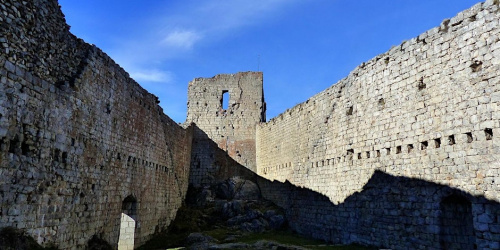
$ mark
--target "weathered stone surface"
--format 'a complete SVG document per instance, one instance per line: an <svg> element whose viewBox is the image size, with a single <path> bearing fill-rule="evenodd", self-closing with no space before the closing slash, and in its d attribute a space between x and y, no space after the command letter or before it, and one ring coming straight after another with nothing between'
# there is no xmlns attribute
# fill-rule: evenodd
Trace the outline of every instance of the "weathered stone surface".
<svg viewBox="0 0 500 250"><path fill-rule="evenodd" d="M256 200L261 198L260 192L259 188L256 183L236 176L237 177L230 178L226 180L215 185L215 193L217 198L230 200L234 199L241 200Z"/></svg>
<svg viewBox="0 0 500 250"><path fill-rule="evenodd" d="M217 176L221 170L231 168L231 163L225 157L227 153L236 163L244 166L251 170L256 171L255 139L255 130L258 123L265 121L265 106L263 90L263 72L245 72L234 74L223 74L210 78L197 78L189 83L188 92L188 105L187 118L185 124L195 123L199 130L195 130L192 155L190 183L196 186L213 184L220 180ZM230 100L223 100L223 93L229 93L225 98ZM223 107L224 101L228 101L228 107ZM224 154L217 153L218 150L223 150Z"/></svg>
<svg viewBox="0 0 500 250"><path fill-rule="evenodd" d="M220 199L225 199L229 200L233 199L235 190L235 183L233 180L229 179L216 185L215 190L216 197Z"/></svg>
<svg viewBox="0 0 500 250"><path fill-rule="evenodd" d="M136 246L147 239L154 233L165 229L173 218L185 195L188 184L192 130L182 128L165 115L157 103L157 97L149 93L132 80L124 70L99 49L78 39L71 34L56 0L38 0L34 1L0 1L0 12L0 24L0 228L8 226L19 228L35 238L38 243L52 243L63 249L84 248L93 235L98 235L113 246L117 246L123 202L126 197L134 197L136 218L135 241Z"/></svg>
<svg viewBox="0 0 500 250"><path fill-rule="evenodd" d="M191 245L197 243L203 243L216 242L216 241L213 237L199 233L191 233L186 239L186 243L187 245Z"/></svg>
<svg viewBox="0 0 500 250"><path fill-rule="evenodd" d="M261 198L260 191L260 190L256 183L252 182L252 181L240 179L240 180L236 182L236 188L234 196L234 199L252 200L256 200L260 198Z"/></svg>
<svg viewBox="0 0 500 250"><path fill-rule="evenodd" d="M329 202L313 200L300 192L287 195L286 187L277 192L259 183L264 197L295 211L288 220L301 232L335 242L356 242L364 244L377 244L390 248L412 248L416 245L405 245L410 238L429 248L440 246L440 236L444 247L472 248L490 245L498 236L493 226L499 225L498 212L493 209L485 213L476 209L485 203L497 208L500 197L498 148L500 131L499 115L500 71L499 51L500 17L498 1L490 1L478 4L419 36L403 43L357 67L346 77L327 89L265 123L256 126L257 173L269 180L287 182L296 187L303 187L324 196ZM381 184L366 186L377 171L392 175L421 180L442 185L425 188L412 187L410 191L401 183L386 189ZM471 195L464 200L446 201L451 192L444 192L444 185ZM467 214L468 220L453 219L450 214ZM378 191L369 196L359 194L371 188ZM454 230L446 227L455 223L456 228L463 227L464 231ZM342 223L361 226L341 228ZM457 240L453 242L452 238L466 239L467 243ZM352 202L355 196L365 199ZM329 208L333 205L339 205L338 210ZM471 239L464 234L474 234Z"/></svg>
<svg viewBox="0 0 500 250"><path fill-rule="evenodd" d="M238 201L213 201L214 195L229 200L236 198L257 199L261 190L265 198L274 201L286 210L287 222L300 233L338 243L355 243L395 248L419 248L496 249L500 240L500 170L499 165L500 101L500 14L498 1L489 0L483 4L478 4L422 34L361 65L338 83L266 123L261 72L250 72L195 79L189 85L188 112L184 130L163 114L156 97L145 91L103 52L71 35L56 0L2 1L0 5L0 203L0 227L12 226L24 230L42 244L54 243L63 249L82 248L96 234L116 248L120 226L120 213L125 212L137 221L134 234L137 246L154 233L165 229L175 215L184 197L189 182L196 187L210 186L235 176L251 177L252 183L232 178L215 189L205 189L195 200L199 206L214 202L231 224L244 230L257 231L284 223L279 214L261 214ZM223 108L223 95L229 92L229 107ZM269 180L257 179L253 171Z"/></svg>
<svg viewBox="0 0 500 250"><path fill-rule="evenodd" d="M268 212L267 210L264 216L268 220L269 224L269 227L272 229L279 229L283 227L286 221L283 215L279 214L275 214L274 210L269 210Z"/></svg>

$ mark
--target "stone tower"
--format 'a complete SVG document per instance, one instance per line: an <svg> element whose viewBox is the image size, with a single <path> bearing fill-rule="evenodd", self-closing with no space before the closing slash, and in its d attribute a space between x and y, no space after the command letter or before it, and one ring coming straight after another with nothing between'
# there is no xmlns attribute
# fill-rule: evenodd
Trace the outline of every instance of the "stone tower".
<svg viewBox="0 0 500 250"><path fill-rule="evenodd" d="M221 163L216 158L215 150L223 150L238 163L253 171L256 171L255 133L257 124L265 121L265 113L266 109L263 91L263 72L243 72L235 74L223 74L210 78L197 78L190 82L188 88L188 104L186 124L195 123L198 129L194 137L194 145L192 154L191 183L195 184L207 181L195 180L199 178L207 178L212 171L217 171ZM214 141L217 147L213 146Z"/></svg>

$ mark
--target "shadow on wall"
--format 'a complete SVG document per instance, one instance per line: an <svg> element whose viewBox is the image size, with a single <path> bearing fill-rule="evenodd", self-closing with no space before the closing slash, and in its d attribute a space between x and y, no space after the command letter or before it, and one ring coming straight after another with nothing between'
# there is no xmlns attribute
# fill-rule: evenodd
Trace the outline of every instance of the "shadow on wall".
<svg viewBox="0 0 500 250"><path fill-rule="evenodd" d="M309 189L295 186L288 182L271 181L259 176L238 163L206 136L203 131L196 127L197 138L204 138L193 142L191 172L200 176L190 179L190 184L196 186L218 183L234 176L238 176L257 183L264 198L285 209L288 223L292 229L303 235L337 244L348 244L355 243L386 248L404 248L479 249L491 248L496 249L500 248L500 203L487 199L482 196L474 196L455 188L418 179L395 176L376 170L361 192L356 192L339 204L333 204L328 197ZM202 169L200 163L202 159L209 168ZM206 158L200 158L205 152Z"/></svg>
<svg viewBox="0 0 500 250"><path fill-rule="evenodd" d="M240 176L246 179L253 180L255 183L257 175L254 172L243 166L230 157L227 152L218 147L216 143L209 138L207 134L193 123L192 125L194 129L191 156L191 165L189 179L190 184L196 187L215 184L225 180L234 176Z"/></svg>
<svg viewBox="0 0 500 250"><path fill-rule="evenodd" d="M301 234L335 243L347 244L354 243L377 246L385 248L407 248L478 249L498 249L500 240L500 204L480 196L474 196L457 189L422 180L395 176L377 170L372 176L361 192L357 192L348 197L343 203L336 205L331 202L328 197L308 189L297 187L288 182L283 183L275 181L271 182L261 178L258 182L264 198L269 199L285 209L290 226Z"/></svg>

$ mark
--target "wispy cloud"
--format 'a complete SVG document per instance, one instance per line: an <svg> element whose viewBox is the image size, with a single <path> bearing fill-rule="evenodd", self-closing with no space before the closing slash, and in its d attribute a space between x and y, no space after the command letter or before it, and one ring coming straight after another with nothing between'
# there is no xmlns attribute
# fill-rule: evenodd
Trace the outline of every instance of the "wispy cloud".
<svg viewBox="0 0 500 250"><path fill-rule="evenodd" d="M140 82L152 82L171 83L173 79L173 75L171 72L167 71L163 71L155 69L151 69L153 70L135 70L130 72L131 77L137 81Z"/></svg>
<svg viewBox="0 0 500 250"><path fill-rule="evenodd" d="M275 18L286 11L286 6L292 6L300 1L296 0L256 0L252 1L244 0L223 1L217 0L198 1L188 0L172 9L168 2L157 8L168 10L166 15L153 16L142 24L137 26L136 30L129 32L130 37L122 40L121 46L114 47L117 51L112 53L125 64L137 63L142 64L154 61L158 62L181 57L196 50L199 44L206 44L220 41L248 26L261 24L267 20ZM127 51L127 56L123 59L123 51Z"/></svg>
<svg viewBox="0 0 500 250"><path fill-rule="evenodd" d="M191 49L193 45L194 44L203 37L198 33L194 31L188 30L175 30L165 35L167 36L163 39L162 44L171 47L185 49Z"/></svg>
<svg viewBox="0 0 500 250"><path fill-rule="evenodd" d="M176 14L165 17L160 17L159 23L163 30L169 34L168 38L172 35L172 39L184 39L195 38L189 42L190 48L198 42L212 41L223 38L234 31L248 26L261 24L265 21L276 17L285 12L288 6L292 6L298 2L297 0L252 0L254 1L242 0L225 1L215 0L211 0L200 2L196 1L190 4L183 5L180 10Z"/></svg>
<svg viewBox="0 0 500 250"><path fill-rule="evenodd" d="M290 0L258 0L250 1L246 0L220 1L213 0L205 2L197 8L193 10L193 14L195 14L199 17L195 22L209 30L216 30L221 32L249 25L262 23L261 22L278 15L288 6L296 3L298 1Z"/></svg>

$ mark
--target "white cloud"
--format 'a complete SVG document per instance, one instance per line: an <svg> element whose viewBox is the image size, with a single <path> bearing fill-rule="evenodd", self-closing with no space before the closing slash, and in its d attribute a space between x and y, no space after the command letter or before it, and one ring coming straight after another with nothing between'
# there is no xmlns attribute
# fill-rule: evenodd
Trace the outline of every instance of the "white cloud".
<svg viewBox="0 0 500 250"><path fill-rule="evenodd" d="M175 30L171 32L163 39L162 44L166 45L170 47L181 48L186 49L190 49L193 47L194 43L201 39L203 37L202 36L194 31L186 30Z"/></svg>
<svg viewBox="0 0 500 250"><path fill-rule="evenodd" d="M155 69L151 69L153 70L140 70L132 71L130 74L132 78L139 82L157 82L168 83L172 82L173 78L173 74L171 72L167 71L163 71Z"/></svg>
<svg viewBox="0 0 500 250"><path fill-rule="evenodd" d="M234 0L230 1L210 0L203 1L187 0L174 4L167 2L161 3L154 7L158 11L147 19L137 21L133 27L122 34L126 36L115 39L116 43L107 52L128 71L133 72L132 68L146 68L143 66L154 64L156 69L169 60L195 55L198 48L208 47L212 44L221 42L229 38L234 37L240 32L244 32L245 27L260 25L285 14L290 8L302 2L297 0ZM135 78L156 81L165 77L157 72L147 72L139 71L132 74Z"/></svg>
<svg viewBox="0 0 500 250"><path fill-rule="evenodd" d="M252 1L244 0L222 1L215 0L211 1L206 1L205 4L201 5L193 11L195 15L197 24L204 26L208 29L213 30L226 31L226 30L239 28L243 26L261 23L263 21L268 18L278 15L278 12L283 11L286 6L292 5L297 1L289 0L256 0Z"/></svg>
<svg viewBox="0 0 500 250"><path fill-rule="evenodd" d="M157 37L151 40L159 40L163 49L176 48L185 50L173 51L167 51L164 53L165 59L181 55L188 51L196 48L196 44L201 43L208 43L218 41L232 35L245 27L261 24L282 14L287 11L287 7L295 5L301 1L293 0L255 0L251 1L245 0L219 1L221 0L209 0L201 2L195 1L187 1L169 15L159 17L155 20L158 30L152 34Z"/></svg>

